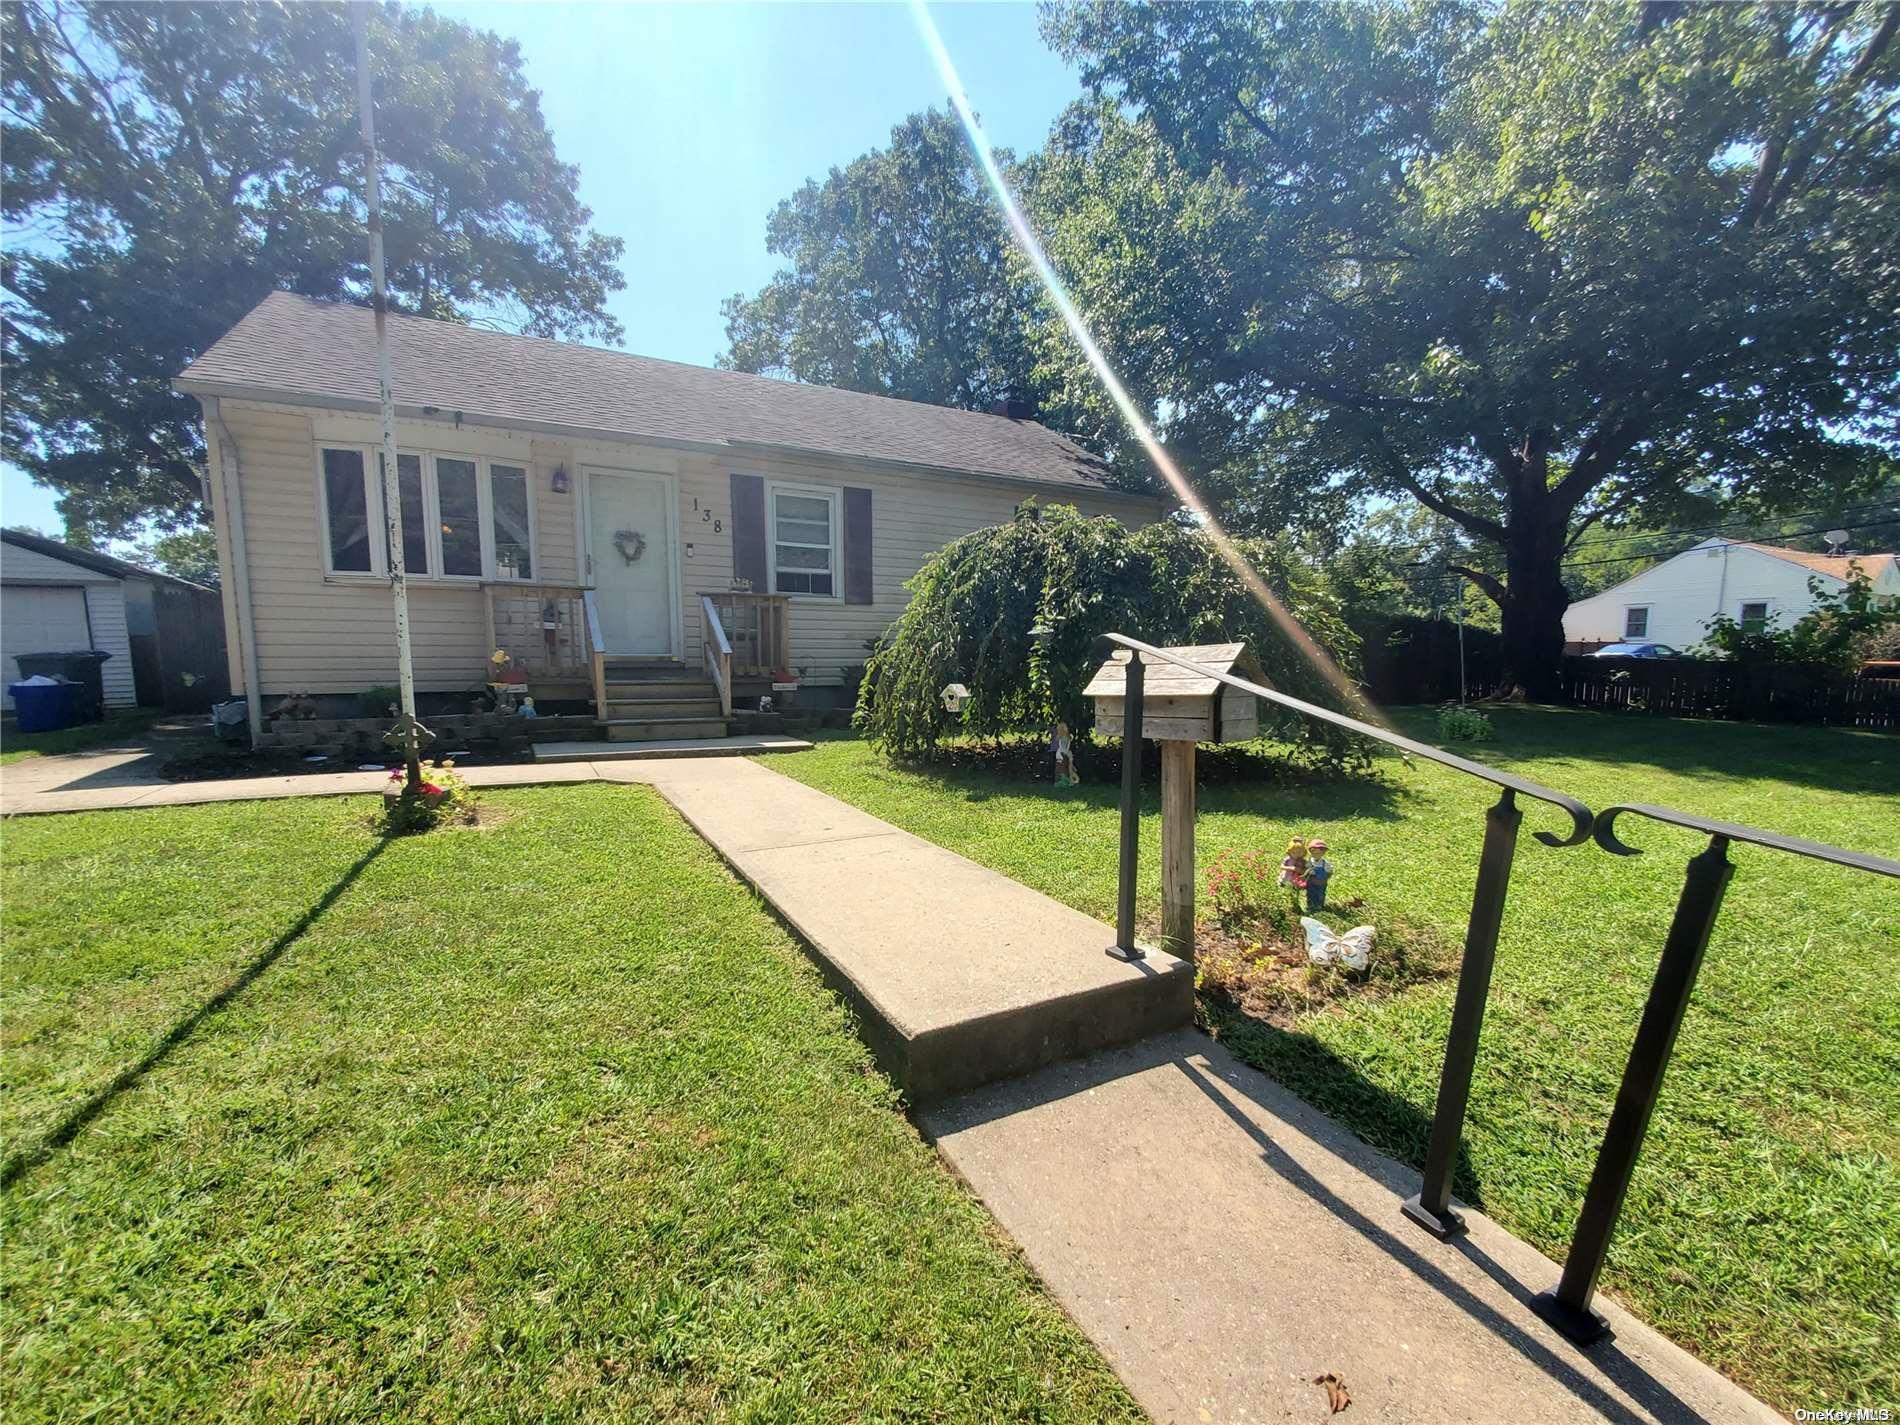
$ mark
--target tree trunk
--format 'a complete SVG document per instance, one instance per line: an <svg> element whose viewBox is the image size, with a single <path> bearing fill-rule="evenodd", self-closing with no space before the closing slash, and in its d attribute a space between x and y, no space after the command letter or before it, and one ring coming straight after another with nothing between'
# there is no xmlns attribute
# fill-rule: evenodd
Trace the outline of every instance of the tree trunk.
<svg viewBox="0 0 1900 1425"><path fill-rule="evenodd" d="M1563 530L1548 530L1525 521L1512 523L1505 542L1506 574L1504 597L1500 600L1503 674L1499 695L1530 701L1553 702L1559 694L1563 637L1562 618L1570 600L1562 580Z"/></svg>

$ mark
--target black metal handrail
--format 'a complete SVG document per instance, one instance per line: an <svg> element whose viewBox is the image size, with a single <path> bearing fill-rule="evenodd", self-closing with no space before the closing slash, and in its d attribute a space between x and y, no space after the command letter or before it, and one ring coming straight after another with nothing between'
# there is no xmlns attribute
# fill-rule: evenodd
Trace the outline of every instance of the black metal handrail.
<svg viewBox="0 0 1900 1425"><path fill-rule="evenodd" d="M1571 1340L1585 1346L1611 1333L1590 1304L1734 865L1727 847L1736 842L1900 879L1900 861L1647 804L1615 804L1594 815L1581 802L1559 792L1119 634L1098 639L1099 654L1118 646L1130 651L1125 703L1118 945L1111 953L1138 956L1133 930L1140 743L1142 739L1144 659L1170 663L1225 685L1499 786L1499 800L1487 810L1485 836L1420 1193L1403 1203L1404 1214L1441 1239L1466 1230L1461 1217L1451 1209L1451 1187L1521 815L1513 799L1520 793L1557 806L1573 817L1570 836L1535 833L1548 846L1565 848L1592 839L1604 850L1623 857L1644 854L1614 834L1618 817L1637 816L1708 835L1708 847L1691 859L1556 1290L1534 1297L1533 1310Z"/></svg>
<svg viewBox="0 0 1900 1425"><path fill-rule="evenodd" d="M1133 935L1138 829L1137 804L1144 690L1143 659L1174 664L1237 690L1495 785L1501 792L1486 814L1483 844L1420 1192L1404 1204L1404 1213L1436 1236L1447 1238L1464 1231L1463 1219L1451 1208L1452 1186L1522 814L1514 799L1521 794L1557 807L1571 818L1570 834L1533 833L1540 842L1554 848L1579 845L1589 838L1595 820L1588 806L1562 792L1303 700L1118 633L1105 634L1098 642L1099 654L1117 646L1131 652L1124 708L1120 868L1116 956L1133 959L1142 955Z"/></svg>
<svg viewBox="0 0 1900 1425"><path fill-rule="evenodd" d="M1119 633L1107 633L1099 640L1191 671L1273 703L1481 779L1499 787L1555 805L1573 817L1572 834L1561 838L1545 832L1533 833L1545 845L1560 847L1579 844L1590 836L1594 817L1585 804L1559 791L1391 731L1220 670L1209 667Z"/></svg>
<svg viewBox="0 0 1900 1425"><path fill-rule="evenodd" d="M1900 877L1900 861L1650 805L1630 804L1609 806L1596 816L1592 835L1601 848L1622 856L1644 854L1614 836L1614 823L1620 815L1635 815L1708 835L1708 847L1692 857L1586 1193L1557 1289L1536 1296L1532 1309L1575 1343L1586 1345L1610 1335L1608 1324L1590 1306L1688 1005L1734 866L1726 854L1730 843L1739 842L1889 877Z"/></svg>

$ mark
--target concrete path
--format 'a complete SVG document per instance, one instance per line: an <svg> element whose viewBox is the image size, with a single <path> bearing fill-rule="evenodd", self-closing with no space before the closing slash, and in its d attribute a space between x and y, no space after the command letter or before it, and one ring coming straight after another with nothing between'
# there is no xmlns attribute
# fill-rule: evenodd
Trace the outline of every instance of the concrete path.
<svg viewBox="0 0 1900 1425"><path fill-rule="evenodd" d="M985 1203L1144 1406L1161 1422L1326 1421L1329 1411L1317 1377L1337 1373L1352 1397L1347 1421L1460 1422L1474 1421L1773 1422L1780 1416L1613 1304L1599 1299L1616 1338L1581 1352L1531 1314L1530 1297L1555 1285L1558 1267L1475 1211L1465 1209L1470 1236L1440 1244L1399 1215L1418 1179L1196 1031L1180 1031L924 1109L920 1126Z"/></svg>
<svg viewBox="0 0 1900 1425"><path fill-rule="evenodd" d="M212 803L305 796L357 795L380 792L387 783L388 771L315 771L273 776L173 782L158 775L167 752L141 743L24 760L0 768L0 816ZM746 736L651 745L635 743L580 744L614 749L609 757L517 764L465 764L457 769L475 787L521 786L596 780L625 781L629 778L594 762L664 758L727 757L807 749L811 743L781 736Z"/></svg>
<svg viewBox="0 0 1900 1425"><path fill-rule="evenodd" d="M643 760L710 757L733 757L809 750L814 744L806 740L775 734L746 734L712 738L693 738L641 741L600 741L535 743L532 750L536 763L587 761Z"/></svg>
<svg viewBox="0 0 1900 1425"><path fill-rule="evenodd" d="M885 1069L916 1103L1189 1023L1193 1012L1193 966L1159 952L1133 965L1107 956L1112 929L1033 890L745 758L715 763L653 763L644 775L813 948L826 975L858 1012L863 1032Z"/></svg>

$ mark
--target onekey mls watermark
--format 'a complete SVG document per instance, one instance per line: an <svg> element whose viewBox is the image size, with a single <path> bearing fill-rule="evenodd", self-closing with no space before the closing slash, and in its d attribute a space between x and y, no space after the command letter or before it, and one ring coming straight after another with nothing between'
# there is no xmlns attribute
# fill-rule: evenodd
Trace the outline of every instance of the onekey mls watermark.
<svg viewBox="0 0 1900 1425"><path fill-rule="evenodd" d="M1795 1422L1838 1422L1842 1425L1856 1425L1860 1422L1893 1422L1896 1417L1896 1410L1891 1406L1857 1407L1812 1409L1798 1408L1792 1413Z"/></svg>

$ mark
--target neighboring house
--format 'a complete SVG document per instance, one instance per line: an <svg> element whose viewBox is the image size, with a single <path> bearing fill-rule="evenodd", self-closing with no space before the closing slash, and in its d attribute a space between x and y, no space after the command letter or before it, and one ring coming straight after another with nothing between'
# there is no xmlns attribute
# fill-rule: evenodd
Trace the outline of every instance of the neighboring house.
<svg viewBox="0 0 1900 1425"><path fill-rule="evenodd" d="M1760 629L1771 620L1786 629L1815 606L1808 580L1817 578L1824 588L1845 589L1851 568L1857 567L1872 581L1875 594L1900 599L1900 562L1894 554L1820 555L1764 544L1711 538L1605 591L1570 605L1564 616L1565 643L1594 645L1622 641L1656 641L1687 651L1704 642L1709 622L1724 614L1750 629Z"/></svg>
<svg viewBox="0 0 1900 1425"><path fill-rule="evenodd" d="M592 699L617 737L718 732L730 698L771 691L774 670L801 674L805 702L837 701L866 648L905 607L905 581L947 540L1009 519L1027 498L1144 524L1165 513L1162 501L1111 490L1099 459L1032 420L950 409L397 315L389 323L415 679L420 692L465 694L481 685L488 655L499 645L527 670L538 699ZM396 658L383 507L374 326L369 310L278 293L267 297L175 381L204 406L233 686L247 689L254 709L284 694L349 695L396 681ZM661 679L671 697L637 708L639 680Z"/></svg>
<svg viewBox="0 0 1900 1425"><path fill-rule="evenodd" d="M179 711L206 709L213 700L226 696L226 659L216 591L113 558L19 530L0 530L0 674L8 685L20 677L16 659L20 654L95 649L111 655L100 668L107 707L150 706Z"/></svg>

